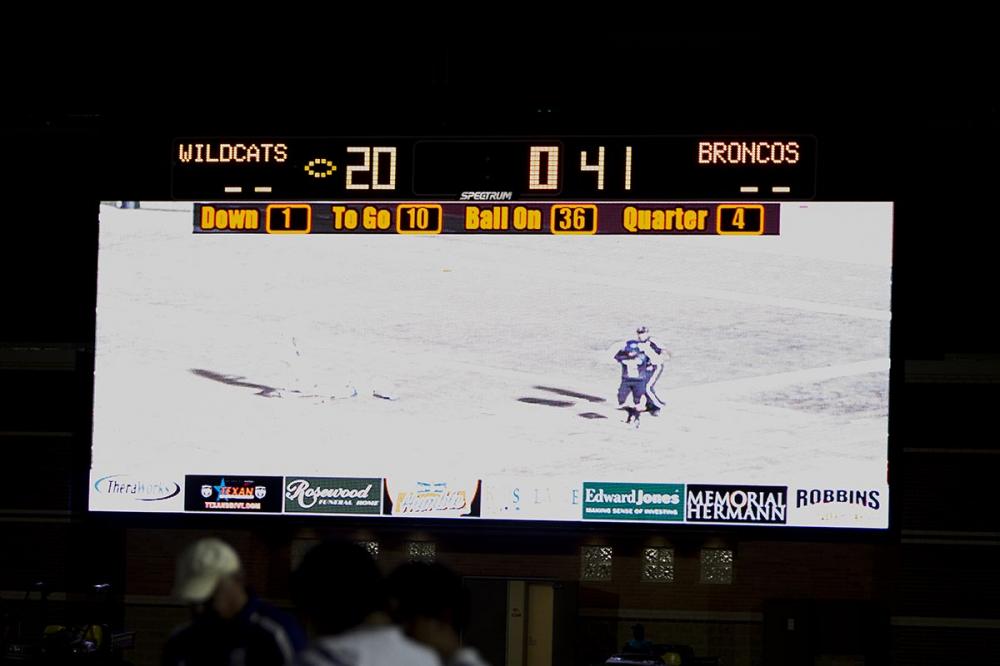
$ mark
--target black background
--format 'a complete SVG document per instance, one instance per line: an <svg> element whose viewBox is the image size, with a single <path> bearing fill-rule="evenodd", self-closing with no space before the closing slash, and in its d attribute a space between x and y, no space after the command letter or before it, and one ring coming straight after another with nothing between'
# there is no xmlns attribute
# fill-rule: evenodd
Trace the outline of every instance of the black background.
<svg viewBox="0 0 1000 666"><path fill-rule="evenodd" d="M853 26L818 36L815 30L785 30L780 40L762 40L758 31L696 31L618 30L600 34L603 47L582 53L561 47L546 53L541 67L538 49L489 48L490 44L532 43L540 32L478 32L480 40L428 40L426 49L396 48L384 32L377 49L368 48L365 36L336 39L330 58L365 51L346 68L327 60L298 57L302 32L268 39L287 48L237 49L231 41L195 40L188 46L137 25L114 23L93 31L48 32L32 47L5 43L4 55L12 65L2 111L4 231L0 262L5 293L4 342L53 341L93 344L97 200L169 197L169 165L160 148L177 136L254 135L408 134L412 135L737 133L812 134L818 138L817 198L897 201L894 258L894 358L936 358L948 352L992 352L993 254L1000 236L991 206L996 183L997 108L987 40L967 27L900 30ZM279 90L308 91L283 103ZM54 57L39 60L39 48Z"/></svg>
<svg viewBox="0 0 1000 666"><path fill-rule="evenodd" d="M17 510L7 524L0 563L6 590L46 577L56 586L82 590L95 580L111 580L124 591L126 560L142 556L143 539L158 534L155 547L180 526L219 530L218 516L142 516L142 526L152 528L131 539L121 524L51 523L47 511L72 507L78 516L86 505L90 389L87 355L93 352L98 200L157 199L169 196L169 165L158 148L179 135L812 133L818 140L817 200L895 200L892 423L897 451L893 460L893 512L903 535L872 557L871 596L905 616L996 618L1000 589L989 535L996 532L992 489L997 479L994 426L997 385L901 383L903 360L995 353L995 249L1000 238L993 209L999 156L995 39L991 22L975 17L902 15L885 24L844 6L840 21L803 21L800 25L740 25L738 31L637 15L632 30L609 28L612 22L490 31L472 18L460 27L430 31L415 23L409 31L387 31L382 21L304 17L288 22L268 14L268 25L210 24L203 14L166 16L151 7L113 21L80 22L93 6L46 10L45 20L12 20L0 50L1 346L65 341L82 349L75 373L7 371L2 389L19 397L4 399L5 470L10 470L0 503ZM988 663L996 651L995 631L910 625L892 628L899 663ZM469 540L465 520L435 527L443 552L472 549L481 555L539 548L561 553L558 532L491 534L477 527ZM772 530L767 548L740 541L745 562L756 549L780 567L782 553L792 549L796 571L825 572L844 551L830 545L797 551L786 542L809 539L870 541L870 535ZM254 517L263 544L282 548L290 535L287 517ZM702 532L677 533L681 563L696 561ZM635 553L644 534L632 524L616 534ZM28 431L76 431L78 438L21 436ZM409 48L413 30L420 30L420 49ZM743 530L727 527L726 538L739 539ZM24 523L25 509L43 509Z"/></svg>

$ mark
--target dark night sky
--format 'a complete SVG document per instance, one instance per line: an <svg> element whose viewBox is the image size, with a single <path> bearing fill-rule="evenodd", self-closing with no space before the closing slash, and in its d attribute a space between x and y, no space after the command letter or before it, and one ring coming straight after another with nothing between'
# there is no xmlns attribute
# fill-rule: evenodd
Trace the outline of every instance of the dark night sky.
<svg viewBox="0 0 1000 666"><path fill-rule="evenodd" d="M93 200L106 193L110 170L133 177L138 196L164 188L164 164L150 148L156 139L182 133L325 134L357 132L413 133L531 131L542 133L665 133L754 130L816 133L820 138L819 184L858 181L860 198L894 198L897 203L894 353L907 358L933 358L947 352L993 352L995 345L987 320L993 305L993 248L1000 239L989 203L995 191L999 117L986 40L966 31L907 33L851 28L822 37L787 30L781 39L761 39L758 32L641 32L587 33L591 49L537 30L504 39L498 32L480 32L482 39L428 38L420 48L409 47L402 33L338 38L319 50L309 31L269 37L268 48L234 48L231 42L146 36L140 31L76 31L70 36L46 33L45 40L3 46L4 60L12 63L2 112L7 233L0 249L7 304L3 340L87 341L92 323L95 235Z"/></svg>

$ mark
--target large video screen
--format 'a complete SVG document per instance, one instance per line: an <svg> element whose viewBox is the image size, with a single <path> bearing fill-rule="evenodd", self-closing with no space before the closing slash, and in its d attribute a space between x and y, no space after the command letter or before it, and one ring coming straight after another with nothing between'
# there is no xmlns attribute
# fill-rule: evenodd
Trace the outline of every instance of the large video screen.
<svg viewBox="0 0 1000 666"><path fill-rule="evenodd" d="M90 509L98 511L245 513L402 518L782 526L883 529L888 525L887 457L892 203L794 202L737 205L675 201L636 205L611 204L622 233L546 233L589 228L586 207L556 213L551 201L520 210L514 202L476 202L421 208L329 202L251 204L142 201L101 207ZM744 217L767 216L767 233L741 233ZM416 231L455 224L463 233L399 233L401 223ZM540 219L539 233L492 233L501 228L533 230ZM655 233L671 226L696 233Z"/></svg>

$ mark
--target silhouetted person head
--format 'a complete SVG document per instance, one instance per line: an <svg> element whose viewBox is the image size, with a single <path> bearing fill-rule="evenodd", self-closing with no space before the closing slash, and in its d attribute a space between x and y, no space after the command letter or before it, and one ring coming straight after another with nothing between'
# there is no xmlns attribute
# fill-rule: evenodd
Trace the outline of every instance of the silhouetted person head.
<svg viewBox="0 0 1000 666"><path fill-rule="evenodd" d="M386 610L386 596L383 578L370 554L363 548L353 543L334 540L321 543L307 552L291 579L291 593L293 602L306 616L314 632L321 636L337 635L369 621L372 617Z"/></svg>
<svg viewBox="0 0 1000 666"><path fill-rule="evenodd" d="M468 619L469 609L469 598L460 577L446 566L439 563L427 563L411 562L400 566L388 576L387 583L393 616L410 637L435 649L445 662L449 661L461 645L460 637Z"/></svg>
<svg viewBox="0 0 1000 666"><path fill-rule="evenodd" d="M654 647L653 643L645 638L645 627L641 624L637 623L631 627L633 638L626 642L624 647L624 651L629 653L654 654Z"/></svg>
<svg viewBox="0 0 1000 666"><path fill-rule="evenodd" d="M174 591L175 596L190 605L193 612L192 622L174 631L164 645L161 663L165 666L241 663L278 666L290 662L296 651L305 646L305 634L294 618L257 597L246 584L239 556L230 545L218 538L211 537L197 540L183 551L177 561Z"/></svg>
<svg viewBox="0 0 1000 666"><path fill-rule="evenodd" d="M243 609L249 598L242 573L241 561L235 550L227 543L217 538L202 538L191 544L182 552L177 561L174 592L176 597L189 604L196 615L214 615L221 619L232 619Z"/></svg>

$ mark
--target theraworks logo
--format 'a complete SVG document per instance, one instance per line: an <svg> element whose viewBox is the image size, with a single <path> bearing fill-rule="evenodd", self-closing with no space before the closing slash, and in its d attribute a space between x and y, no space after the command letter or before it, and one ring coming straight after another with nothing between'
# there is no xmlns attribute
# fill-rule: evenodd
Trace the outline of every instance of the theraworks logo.
<svg viewBox="0 0 1000 666"><path fill-rule="evenodd" d="M381 478L334 478L312 477L286 477L285 488L285 512L306 512L378 514L381 510Z"/></svg>
<svg viewBox="0 0 1000 666"><path fill-rule="evenodd" d="M687 485L687 521L692 522L758 524L787 524L787 486Z"/></svg>
<svg viewBox="0 0 1000 666"><path fill-rule="evenodd" d="M844 504L861 506L877 511L881 506L879 490L872 489L866 490L840 489L796 489L796 509L821 504Z"/></svg>
<svg viewBox="0 0 1000 666"><path fill-rule="evenodd" d="M657 521L679 521L683 519L684 486L680 484L628 483L611 483L585 482L583 486L583 518L595 520L634 520Z"/></svg>
<svg viewBox="0 0 1000 666"><path fill-rule="evenodd" d="M137 477L126 474L108 475L98 479L94 483L94 490L100 494L146 502L163 501L177 496L181 490L180 484L176 482L162 479L152 479Z"/></svg>

